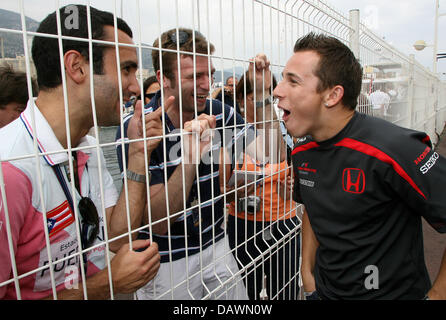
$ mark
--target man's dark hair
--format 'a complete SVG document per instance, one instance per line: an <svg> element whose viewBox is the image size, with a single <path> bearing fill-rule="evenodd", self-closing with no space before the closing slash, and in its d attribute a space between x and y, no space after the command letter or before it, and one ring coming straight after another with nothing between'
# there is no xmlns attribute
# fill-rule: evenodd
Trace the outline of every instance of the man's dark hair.
<svg viewBox="0 0 446 320"><path fill-rule="evenodd" d="M361 90L362 80L362 67L350 49L338 39L321 34L316 34L312 32L297 40L294 47L294 53L305 51L314 51L319 55L320 59L318 66L313 72L319 79L317 90L319 93L329 88L332 88L337 85L341 85L344 89L344 95L341 102L346 106L354 110L357 105L357 100Z"/></svg>
<svg viewBox="0 0 446 320"><path fill-rule="evenodd" d="M145 94L148 88L154 83L158 83L157 77L154 75L152 76L151 76L146 79L145 80L143 84L143 93Z"/></svg>
<svg viewBox="0 0 446 320"><path fill-rule="evenodd" d="M62 82L59 51L59 43L57 38L53 38L36 35L33 40L32 51L32 55L37 73L37 81L40 89L50 89L59 86ZM69 5L59 9L60 15L60 26L62 36L66 36L87 39L89 38L88 32L87 7L84 5L75 5L77 9L78 13L78 22L75 27L66 25L66 19L70 20L73 12L69 9L74 5ZM103 11L90 7L91 31L91 37L95 40L103 40L105 35L104 26L110 26L114 27L114 17L112 13ZM76 50L89 61L89 41L84 41L62 39L63 54L70 50ZM57 18L56 11L47 16L40 24L37 30L38 33L58 35ZM93 43L93 70L95 74L102 74L103 70L103 51L107 48L112 48L102 44ZM132 38L132 31L125 21L117 17L117 28L122 31Z"/></svg>
<svg viewBox="0 0 446 320"><path fill-rule="evenodd" d="M225 85L228 85L229 80L232 79L236 81L238 84L238 80L237 77L233 76L229 76L226 80Z"/></svg>
<svg viewBox="0 0 446 320"><path fill-rule="evenodd" d="M246 71L242 76L239 81L236 87L236 93L235 95L236 99L239 103L243 103L244 101L244 97L250 94L254 91L254 89L250 82L249 80L248 82L248 71ZM277 85L277 81L274 75L272 77L272 90L274 90ZM263 97L257 97L256 96L257 100L259 100ZM246 88L244 83L245 81L245 76L246 78ZM270 89L268 88L264 88L268 90Z"/></svg>
<svg viewBox="0 0 446 320"><path fill-rule="evenodd" d="M177 50L177 40L179 40L179 47L181 52L187 52L205 54L213 54L215 49L213 44L209 42L209 51L208 48L208 42L204 36L200 32L185 28L175 28L164 32L161 36L161 48L173 50ZM177 52L162 51L163 74L170 80L175 80L173 71L176 70ZM152 60L155 72L160 71L159 44L159 38L157 38L153 44L154 49L152 51ZM194 50L194 46L193 37L195 37L195 52Z"/></svg>
<svg viewBox="0 0 446 320"><path fill-rule="evenodd" d="M26 105L29 98L27 80L26 73L22 72L14 71L12 67L8 64L0 66L0 109L4 109L4 107L10 103L14 102L18 103L22 105ZM36 81L33 79L31 79L32 91L33 96L36 96L38 91Z"/></svg>

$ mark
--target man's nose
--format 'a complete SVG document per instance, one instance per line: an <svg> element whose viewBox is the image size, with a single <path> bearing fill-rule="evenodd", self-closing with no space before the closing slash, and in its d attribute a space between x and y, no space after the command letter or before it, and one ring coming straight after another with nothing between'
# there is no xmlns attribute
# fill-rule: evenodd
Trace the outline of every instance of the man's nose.
<svg viewBox="0 0 446 320"><path fill-rule="evenodd" d="M210 91L210 84L213 84L209 81L211 80L212 81L209 76L203 76L199 78L201 79L197 79L197 83L199 88L203 90Z"/></svg>
<svg viewBox="0 0 446 320"><path fill-rule="evenodd" d="M137 75L133 76L129 85L128 89L130 93L130 95L134 95L139 96L141 93L141 89L139 85L138 80L136 76Z"/></svg>
<svg viewBox="0 0 446 320"><path fill-rule="evenodd" d="M282 97L282 81L280 81L277 85L275 89L273 91L273 97L279 99Z"/></svg>

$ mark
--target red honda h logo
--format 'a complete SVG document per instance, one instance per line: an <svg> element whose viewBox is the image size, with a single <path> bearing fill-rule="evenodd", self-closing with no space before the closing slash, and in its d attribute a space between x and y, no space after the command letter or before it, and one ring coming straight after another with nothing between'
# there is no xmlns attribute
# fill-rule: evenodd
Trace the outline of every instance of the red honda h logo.
<svg viewBox="0 0 446 320"><path fill-rule="evenodd" d="M352 193L359 194L364 192L365 186L365 175L362 169L352 168L346 168L343 172L343 190L347 192Z"/></svg>

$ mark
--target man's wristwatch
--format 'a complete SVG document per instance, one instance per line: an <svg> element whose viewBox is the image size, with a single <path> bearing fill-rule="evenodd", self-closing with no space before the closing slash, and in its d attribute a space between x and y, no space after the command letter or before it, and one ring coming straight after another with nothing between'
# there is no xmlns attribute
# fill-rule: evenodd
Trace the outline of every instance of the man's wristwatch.
<svg viewBox="0 0 446 320"><path fill-rule="evenodd" d="M144 183L146 182L146 176L144 175L138 174L130 170L126 170L127 174L126 175L127 179L137 182ZM151 177L151 172L149 170L149 181Z"/></svg>
<svg viewBox="0 0 446 320"><path fill-rule="evenodd" d="M270 104L272 105L273 101L273 98L274 97L270 96L268 97L264 100L256 101L256 108L263 108L264 104L266 106Z"/></svg>

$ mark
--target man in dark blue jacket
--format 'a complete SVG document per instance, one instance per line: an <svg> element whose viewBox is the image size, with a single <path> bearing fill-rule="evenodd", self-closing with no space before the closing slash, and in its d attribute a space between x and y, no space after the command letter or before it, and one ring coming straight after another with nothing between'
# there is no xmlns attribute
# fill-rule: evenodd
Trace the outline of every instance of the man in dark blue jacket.
<svg viewBox="0 0 446 320"><path fill-rule="evenodd" d="M245 150L254 154L263 148L256 147L258 140L253 127L245 124L244 120L233 108L218 101L208 99L214 68L209 55L213 53L214 48L201 33L187 29L180 28L164 32L160 37L162 50L161 65L159 50L153 50L152 59L158 80L162 88L144 109L147 115L164 106L174 104L162 114L165 137L151 155L149 166L150 172L150 204L147 215L141 217L142 224L148 227L138 233L138 239L152 239L158 243L161 257L161 266L157 277L137 293L139 299L200 299L208 297L212 299L247 299L246 291L241 277L236 275L239 270L236 262L230 251L224 231L224 196L220 192L220 150L222 146L236 157ZM117 153L122 172L128 159L128 152L123 159L121 145L118 145ZM124 122L124 141L127 142L127 125L129 117ZM122 142L120 128L117 133L117 140ZM156 49L160 46L158 38L153 45ZM180 50L180 54L167 50Z"/></svg>
<svg viewBox="0 0 446 320"><path fill-rule="evenodd" d="M309 298L338 299L446 299L446 258L444 258L436 282L431 286L424 260L421 217L425 218L438 232L446 233L446 201L444 195L446 184L446 161L433 150L429 137L424 133L399 127L388 122L359 113L355 110L361 87L362 68L350 49L335 38L311 33L295 42L294 52L283 71L283 79L273 93L279 100L279 108L284 111L283 119L289 132L296 137L301 137L292 154L295 173L295 199L305 205L302 227L302 275L305 293Z"/></svg>

